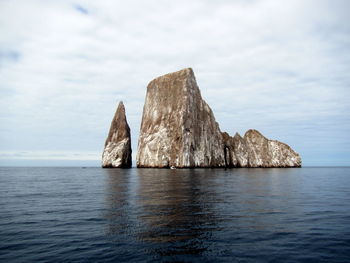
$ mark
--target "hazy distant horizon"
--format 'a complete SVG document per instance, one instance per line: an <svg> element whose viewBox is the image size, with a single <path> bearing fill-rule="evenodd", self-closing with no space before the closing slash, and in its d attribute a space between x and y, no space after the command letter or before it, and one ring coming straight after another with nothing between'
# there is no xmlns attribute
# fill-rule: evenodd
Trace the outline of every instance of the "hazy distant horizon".
<svg viewBox="0 0 350 263"><path fill-rule="evenodd" d="M221 129L233 135L238 131L242 136L249 129L257 129L265 136L288 144L302 156L303 166L350 166L350 17L348 13L350 2L345 0L243 1L165 1L161 4L157 1L71 1L5 0L0 3L0 166L20 166L56 163L64 165L86 166L89 162L99 167L104 143L113 115L120 100L124 101L127 119L131 128L133 159L136 158L138 136L147 84L153 79L161 75L189 67L193 68L203 99L209 104Z"/></svg>
<svg viewBox="0 0 350 263"><path fill-rule="evenodd" d="M83 167L92 168L100 168L102 169L101 165L101 161L97 160L96 161L86 160L78 160L80 161L72 160L27 160L10 160L0 161L0 167L70 167L75 168L73 167L79 168ZM302 168L319 167L350 167L349 165L343 164L333 165L335 164L328 164L320 165L314 164L314 165L311 164L307 165L302 165ZM222 167L220 168L208 168L211 169L299 169L299 167L283 168L228 168ZM130 168L136 168L136 160L133 160L132 167ZM204 168L200 168L182 168L185 169L206 169ZM129 169L127 168L106 168L109 169ZM140 169L153 169L151 168L137 168ZM155 169L157 168L152 168Z"/></svg>

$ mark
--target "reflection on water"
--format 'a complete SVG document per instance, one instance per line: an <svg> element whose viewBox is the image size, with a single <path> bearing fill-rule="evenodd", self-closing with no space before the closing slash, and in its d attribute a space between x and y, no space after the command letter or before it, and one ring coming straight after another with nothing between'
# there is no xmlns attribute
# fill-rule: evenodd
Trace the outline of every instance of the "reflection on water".
<svg viewBox="0 0 350 263"><path fill-rule="evenodd" d="M207 249L203 241L210 239L212 231L216 229L215 215L212 209L213 202L205 202L209 199L216 199L215 192L210 192L207 186L205 191L201 185L207 184L210 174L210 170L201 170L201 177L196 176L195 170L167 170L164 177L165 170L155 169L138 169L138 176L139 181L138 194L139 196L138 201L142 210L139 219L144 226L144 230L138 234L139 238L143 241L155 243L169 243L178 244L178 246L156 249L159 254L166 255L173 254L177 252L184 254L198 254Z"/></svg>
<svg viewBox="0 0 350 263"><path fill-rule="evenodd" d="M175 250L182 254L198 254L207 249L202 242L211 238L211 232L218 229L215 222L216 216L211 208L215 202L221 201L215 200L216 196L211 170L190 170L139 169L133 170L108 169L106 201L108 205L106 216L108 223L108 235L131 235L135 234L135 239L148 243L173 243L178 242L179 246L163 247L155 247L155 252L161 255L174 254Z"/></svg>
<svg viewBox="0 0 350 263"><path fill-rule="evenodd" d="M107 186L106 202L108 205L108 213L105 215L109 222L108 227L108 232L110 235L119 234L124 234L128 229L129 223L129 214L128 210L130 199L130 169L107 169L106 172L108 174L106 187Z"/></svg>
<svg viewBox="0 0 350 263"><path fill-rule="evenodd" d="M110 169L106 172L106 211L105 216L108 222L107 234L119 246L118 251L134 251L127 254L123 253L124 258L131 259L137 254L140 261L147 255L151 260L178 261L192 261L201 256L211 260L221 259L227 261L233 259L257 259L266 257L278 261L284 259L285 255L301 261L305 260L305 253L299 253L304 242L311 243L319 253L327 253L324 246L328 237L347 243L346 239L335 225L329 225L330 221L344 226L346 218L338 217L334 203L338 197L340 203L344 203L345 196L334 192L335 188L343 189L341 184L332 185L332 191L327 188L330 184L327 175L320 170L317 178L310 180L310 170L306 169L181 169L176 170L162 169ZM328 225L319 229L315 232L315 221L319 225ZM345 233L350 233L348 228Z"/></svg>

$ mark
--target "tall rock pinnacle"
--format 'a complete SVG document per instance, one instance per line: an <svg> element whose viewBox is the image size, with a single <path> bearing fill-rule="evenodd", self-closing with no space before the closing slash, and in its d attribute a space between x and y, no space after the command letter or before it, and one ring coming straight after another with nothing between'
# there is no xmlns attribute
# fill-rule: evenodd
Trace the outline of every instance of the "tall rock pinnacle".
<svg viewBox="0 0 350 263"><path fill-rule="evenodd" d="M193 72L191 68L187 68L182 70L159 77L150 82L147 88L146 98L144 107L138 144L137 161L137 167L176 167L180 168L189 167L224 167L225 163L223 157L224 153L222 136L218 125L210 108L202 98Z"/></svg>
<svg viewBox="0 0 350 263"><path fill-rule="evenodd" d="M131 158L131 146L130 129L126 119L124 103L120 102L118 106L113 119L111 125L108 136L105 142L105 146L102 157L102 167L105 168L119 167L124 168L131 167L132 163Z"/></svg>
<svg viewBox="0 0 350 263"><path fill-rule="evenodd" d="M148 84L138 144L137 161L137 167L152 167L156 168L171 167L183 168L188 167L301 167L301 159L299 155L286 144L273 140L269 140L256 130L248 130L242 138L238 133L233 137L226 133L221 132L211 109L202 98L193 72L191 68L182 70L159 77L153 80Z"/></svg>

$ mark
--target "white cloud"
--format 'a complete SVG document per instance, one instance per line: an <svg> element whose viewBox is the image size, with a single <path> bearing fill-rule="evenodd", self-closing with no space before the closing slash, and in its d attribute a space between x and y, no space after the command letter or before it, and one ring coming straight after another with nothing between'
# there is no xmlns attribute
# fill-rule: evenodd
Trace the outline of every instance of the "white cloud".
<svg viewBox="0 0 350 263"><path fill-rule="evenodd" d="M257 128L269 137L284 140L304 156L310 156L314 148L318 147L319 160L331 158L337 163L337 153L343 152L341 146L350 142L349 102L350 26L347 12L349 5L348 1L215 1L77 1L0 1L0 124L1 151L83 151L101 152L118 99L125 102L128 119L132 130L133 152L136 153L137 139L146 88L149 81L160 75L186 67L193 67L203 96L212 108L223 130L242 133L249 128ZM345 155L350 164L350 153L346 151Z"/></svg>

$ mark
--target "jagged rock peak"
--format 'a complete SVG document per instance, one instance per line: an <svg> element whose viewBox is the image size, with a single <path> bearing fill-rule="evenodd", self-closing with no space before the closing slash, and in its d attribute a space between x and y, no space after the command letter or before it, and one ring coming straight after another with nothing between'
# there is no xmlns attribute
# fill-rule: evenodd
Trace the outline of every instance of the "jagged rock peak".
<svg viewBox="0 0 350 263"><path fill-rule="evenodd" d="M131 167L132 163L131 158L131 144L130 129L126 117L124 103L120 101L111 124L108 136L105 142L105 147L102 156L102 167L107 168L115 168L120 167L124 168Z"/></svg>
<svg viewBox="0 0 350 263"><path fill-rule="evenodd" d="M225 159L228 167L301 167L301 159L299 155L286 144L275 140L270 140L263 136L259 131L251 129L246 132L243 139L237 132L234 137L227 137L223 132L223 136L225 145Z"/></svg>
<svg viewBox="0 0 350 263"><path fill-rule="evenodd" d="M245 141L248 149L249 161L249 167L301 167L301 159L298 153L297 153L290 147L286 144L275 140L270 140L263 136L259 131L251 129L246 132L244 136Z"/></svg>
<svg viewBox="0 0 350 263"><path fill-rule="evenodd" d="M137 167L218 167L225 166L223 155L224 155L223 141L219 127L210 108L202 98L192 68L187 68L182 70L164 75L153 80L148 84L138 144L137 161Z"/></svg>
<svg viewBox="0 0 350 263"><path fill-rule="evenodd" d="M233 138L240 139L243 137L237 132L236 132L234 136L233 137Z"/></svg>
<svg viewBox="0 0 350 263"><path fill-rule="evenodd" d="M235 136L231 137L225 132L224 131L223 135L225 147L225 162L227 165L227 167L248 167L248 152L245 140L241 137L239 133L236 132Z"/></svg>
<svg viewBox="0 0 350 263"><path fill-rule="evenodd" d="M152 80L149 84L149 85L154 81L160 80L173 79L174 77L179 78L195 78L195 76L192 68L185 68L180 70L179 70L175 72L168 73L164 75L158 77Z"/></svg>
<svg viewBox="0 0 350 263"><path fill-rule="evenodd" d="M258 137L262 137L266 138L257 130L253 129L250 129L246 131L244 135L244 138L256 136Z"/></svg>

